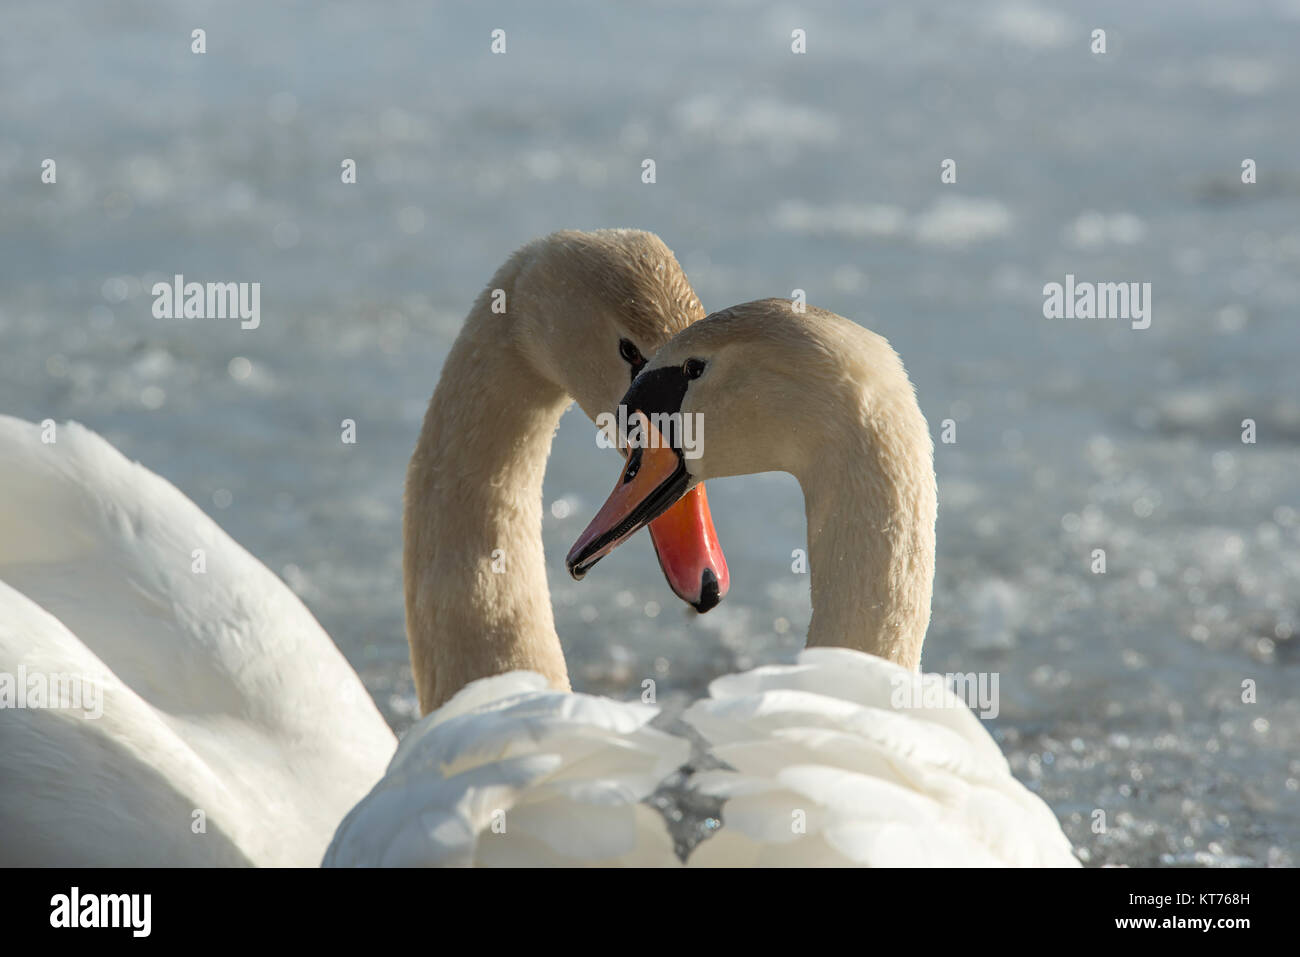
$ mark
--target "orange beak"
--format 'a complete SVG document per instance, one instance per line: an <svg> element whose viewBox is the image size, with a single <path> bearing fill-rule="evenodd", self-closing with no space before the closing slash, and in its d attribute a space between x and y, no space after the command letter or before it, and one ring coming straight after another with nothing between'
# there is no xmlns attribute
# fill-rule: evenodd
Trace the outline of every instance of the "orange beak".
<svg viewBox="0 0 1300 957"><path fill-rule="evenodd" d="M571 549L565 561L573 578L580 580L598 561L648 524L658 560L670 586L677 595L703 613L716 606L729 589L729 571L712 521L703 484L693 485L678 452L643 418L649 442L631 451L616 487Z"/></svg>
<svg viewBox="0 0 1300 957"><path fill-rule="evenodd" d="M695 607L698 612L706 612L717 605L729 590L729 571L711 517L703 483L692 488L680 499L649 524L649 532L662 570L670 586L678 597Z"/></svg>

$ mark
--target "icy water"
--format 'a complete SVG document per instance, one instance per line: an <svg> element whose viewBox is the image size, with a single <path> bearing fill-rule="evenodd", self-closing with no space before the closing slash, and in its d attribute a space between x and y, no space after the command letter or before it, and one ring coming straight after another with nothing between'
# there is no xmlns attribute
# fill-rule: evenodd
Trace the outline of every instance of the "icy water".
<svg viewBox="0 0 1300 957"><path fill-rule="evenodd" d="M1018 776L1047 799L1089 864L1294 865L1300 836L1300 396L1296 376L1300 261L1300 2L917 3L882 9L799 4L542 5L46 3L6 3L0 41L0 410L35 420L77 418L180 487L302 596L355 665L394 728L409 727L415 709L400 612L400 496L405 464L446 351L471 300L512 248L558 227L635 226L658 231L676 252L707 308L805 289L809 299L883 333L903 356L935 435L953 419L957 442L937 445L940 498L938 578L924 665L933 672L998 672L1001 712L990 724ZM809 619L808 578L790 569L805 532L800 493L788 475L713 482L710 499L734 577L729 600L703 618L688 613L664 587L648 544L632 543L578 585L564 574L562 556L613 483L618 461L595 447L589 422L571 410L557 436L546 485L546 542L557 621L577 688L631 698L649 675L670 707L700 694L714 675L795 655ZM193 279L262 282L261 328L152 319L151 283L179 272ZM1154 314L1146 331L1117 320L1045 320L1042 286L1077 279L1151 282ZM357 160L358 184L340 184L342 158ZM506 29L507 54L489 54L491 29ZM342 419L357 421L357 446L339 442ZM193 28L207 29L207 54L189 52ZM792 29L807 30L807 55L790 53ZM44 158L57 160L57 185L39 182ZM1088 50L1095 27L1107 29L1107 54ZM1242 159L1257 161L1258 183L1241 184ZM645 157L657 160L657 183L640 182ZM956 160L957 183L938 181L945 158ZM1091 571L1095 548L1106 549L1106 574ZM1257 442L1241 442L1244 418L1256 422Z"/></svg>

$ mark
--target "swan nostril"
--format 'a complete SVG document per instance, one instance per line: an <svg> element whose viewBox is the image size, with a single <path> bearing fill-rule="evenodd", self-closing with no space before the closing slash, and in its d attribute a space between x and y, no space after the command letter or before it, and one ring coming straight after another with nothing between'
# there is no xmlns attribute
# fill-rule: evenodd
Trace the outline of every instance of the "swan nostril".
<svg viewBox="0 0 1300 957"><path fill-rule="evenodd" d="M692 605L702 615L718 605L720 601L719 584L715 572L709 568L705 568L702 573L700 599Z"/></svg>

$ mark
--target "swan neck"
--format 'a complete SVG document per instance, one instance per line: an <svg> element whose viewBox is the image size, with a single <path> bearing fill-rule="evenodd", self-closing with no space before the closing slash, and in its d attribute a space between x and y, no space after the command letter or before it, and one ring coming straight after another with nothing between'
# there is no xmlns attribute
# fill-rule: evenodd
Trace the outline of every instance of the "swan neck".
<svg viewBox="0 0 1300 957"><path fill-rule="evenodd" d="M564 391L538 374L520 351L509 324L524 318L494 315L482 300L467 320L445 362L408 469L404 517L404 577L408 638L414 679L422 713L436 709L470 681L520 668L541 673L559 690L570 687L551 608L541 533L542 484L553 435L569 399Z"/></svg>
<svg viewBox="0 0 1300 957"><path fill-rule="evenodd" d="M920 429L869 429L867 434L842 437L818 454L815 466L799 476L805 497L808 534L812 608L807 645L848 647L884 658L913 670L919 669L921 649L930 619L934 571L936 495L931 446L924 420L916 409Z"/></svg>

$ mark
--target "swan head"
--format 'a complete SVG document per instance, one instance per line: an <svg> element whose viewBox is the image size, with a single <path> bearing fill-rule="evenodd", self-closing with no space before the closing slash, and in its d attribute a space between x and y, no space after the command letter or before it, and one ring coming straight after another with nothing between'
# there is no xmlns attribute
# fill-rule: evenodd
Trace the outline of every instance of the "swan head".
<svg viewBox="0 0 1300 957"><path fill-rule="evenodd" d="M507 315L520 317L509 325L517 348L535 370L573 398L590 418L615 408L634 377L670 338L704 316L703 308L671 250L653 233L629 229L607 229L588 232L560 231L525 246L515 257L521 260L508 293Z"/></svg>
<svg viewBox="0 0 1300 957"><path fill-rule="evenodd" d="M589 232L559 231L522 249L508 294L509 313L523 318L509 327L516 347L533 369L575 400L588 416L599 424L613 409L652 356L675 335L703 317L705 312L671 250L653 233L628 229L608 229ZM729 589L729 572L712 523L703 486L697 486L673 506L663 509L651 526L651 537L664 574L674 592L702 613L717 605Z"/></svg>
<svg viewBox="0 0 1300 957"><path fill-rule="evenodd" d="M806 486L821 473L851 474L876 469L914 470L923 484L927 472L933 489L932 442L900 359L883 338L835 314L811 307L797 313L789 300L769 299L734 306L686 327L652 358L623 397L629 457L616 488L566 558L571 574L580 575L703 480L768 471L789 471ZM880 487L874 476L867 475L866 487Z"/></svg>

